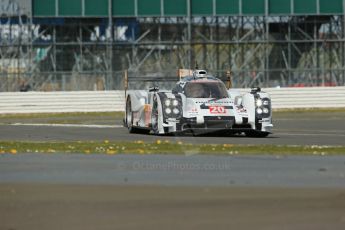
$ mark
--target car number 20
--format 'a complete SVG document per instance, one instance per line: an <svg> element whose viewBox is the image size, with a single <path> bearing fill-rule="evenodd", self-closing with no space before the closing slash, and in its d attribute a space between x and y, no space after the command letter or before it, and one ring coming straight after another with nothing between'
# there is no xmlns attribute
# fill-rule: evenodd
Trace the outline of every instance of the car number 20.
<svg viewBox="0 0 345 230"><path fill-rule="evenodd" d="M224 107L222 106L209 106L209 110L211 114L222 114L226 113L226 111Z"/></svg>

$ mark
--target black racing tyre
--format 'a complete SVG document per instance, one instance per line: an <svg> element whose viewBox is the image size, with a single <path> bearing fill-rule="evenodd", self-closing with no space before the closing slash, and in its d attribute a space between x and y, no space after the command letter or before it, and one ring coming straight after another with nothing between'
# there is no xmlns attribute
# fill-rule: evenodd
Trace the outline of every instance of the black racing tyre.
<svg viewBox="0 0 345 230"><path fill-rule="evenodd" d="M159 126L158 128L159 118L158 103L157 96L154 96L153 101L151 117L151 127L153 134L158 135L159 133Z"/></svg>
<svg viewBox="0 0 345 230"><path fill-rule="evenodd" d="M245 134L247 137L251 137L262 138L266 137L271 133L267 132L264 132L252 130L250 131L245 132Z"/></svg>
<svg viewBox="0 0 345 230"><path fill-rule="evenodd" d="M126 107L126 123L129 133L134 133L135 129L134 127L133 129L133 114L131 106L131 101L130 97L127 98Z"/></svg>
<svg viewBox="0 0 345 230"><path fill-rule="evenodd" d="M126 103L126 117L125 119L127 128L128 128L129 133L144 134L148 134L150 130L142 128L138 128L133 126L133 112L131 106L131 100L129 96Z"/></svg>

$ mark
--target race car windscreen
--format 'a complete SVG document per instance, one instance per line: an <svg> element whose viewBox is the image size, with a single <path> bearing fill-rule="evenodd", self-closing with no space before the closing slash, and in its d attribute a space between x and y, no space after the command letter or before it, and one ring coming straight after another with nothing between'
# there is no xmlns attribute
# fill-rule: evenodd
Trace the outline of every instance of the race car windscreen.
<svg viewBox="0 0 345 230"><path fill-rule="evenodd" d="M214 98L218 99L223 98L227 98L228 94L226 88L224 84L220 82L188 82L184 88L184 94L189 98Z"/></svg>

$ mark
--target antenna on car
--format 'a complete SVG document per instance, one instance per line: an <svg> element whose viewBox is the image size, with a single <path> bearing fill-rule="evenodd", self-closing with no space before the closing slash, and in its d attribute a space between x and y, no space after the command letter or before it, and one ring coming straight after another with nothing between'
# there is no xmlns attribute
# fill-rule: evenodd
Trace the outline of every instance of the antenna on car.
<svg viewBox="0 0 345 230"><path fill-rule="evenodd" d="M198 64L196 60L195 66L195 70L193 72L193 78L196 79L196 75L198 68Z"/></svg>

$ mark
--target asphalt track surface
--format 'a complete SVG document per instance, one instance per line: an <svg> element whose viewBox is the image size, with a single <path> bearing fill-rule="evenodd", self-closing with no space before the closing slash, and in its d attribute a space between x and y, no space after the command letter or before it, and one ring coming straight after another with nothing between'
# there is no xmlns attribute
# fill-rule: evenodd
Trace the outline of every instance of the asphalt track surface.
<svg viewBox="0 0 345 230"><path fill-rule="evenodd" d="M2 154L0 158L0 230L39 229L202 229L261 229L265 230L288 229L315 230L328 229L343 230L345 225L345 156L291 156L287 157L275 156L194 156L126 155L43 154ZM190 136L168 137L159 137L148 135L129 135L127 130L111 123L103 123L97 128L93 126L64 126L58 127L30 125L0 125L0 140L30 140L34 141L85 140L143 140L147 141L159 139L180 140L193 143L283 144L344 145L345 117L340 113L330 116L317 115L309 116L281 116L276 118L274 134L268 138L224 137L217 136L195 137Z"/></svg>
<svg viewBox="0 0 345 230"><path fill-rule="evenodd" d="M103 121L102 124L74 125L70 126L66 125L58 126L43 126L39 125L40 121L35 121L32 126L30 121L23 124L17 124L21 121L16 121L16 125L10 124L4 124L0 125L0 140L39 141L67 141L90 140L104 140L127 141L143 140L144 141L155 141L157 138L180 141L191 143L206 143L213 144L221 143L244 144L264 144L287 145L344 145L345 141L345 113L319 113L311 112L310 114L306 113L298 114L285 114L274 117L274 127L273 134L266 138L249 138L242 136L233 136L211 135L195 137L190 135L158 137L153 135L129 134L126 128L122 127L120 120L114 121L113 120Z"/></svg>
<svg viewBox="0 0 345 230"><path fill-rule="evenodd" d="M252 229L273 230L277 229L312 230L324 229L343 230L345 225L345 157L298 156L281 158L264 156L242 157L200 156L124 155L44 154L22 154L14 155L6 154L0 156L0 229L74 229L224 229Z"/></svg>

